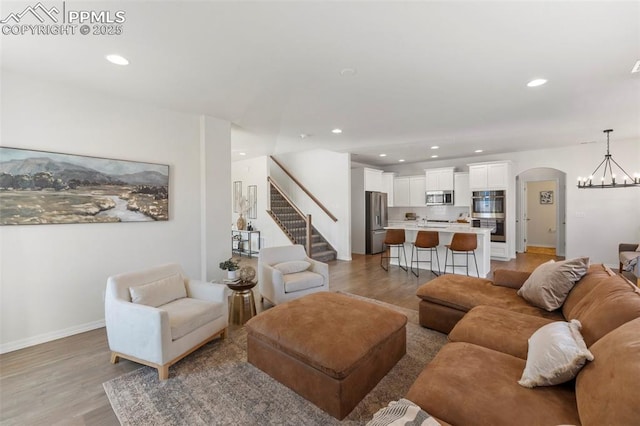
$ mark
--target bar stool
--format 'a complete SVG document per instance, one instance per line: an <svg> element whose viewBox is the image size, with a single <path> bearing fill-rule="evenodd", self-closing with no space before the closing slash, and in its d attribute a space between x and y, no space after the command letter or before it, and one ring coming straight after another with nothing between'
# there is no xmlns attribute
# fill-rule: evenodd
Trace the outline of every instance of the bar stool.
<svg viewBox="0 0 640 426"><path fill-rule="evenodd" d="M439 233L434 231L418 231L415 242L413 243L411 257L411 272L417 277L419 277L419 263L430 263L431 271L436 276L440 275L440 267L437 247L439 244ZM419 261L419 251L430 251L430 260ZM433 271L432 267L433 253L435 251L438 268L438 272ZM416 253L416 260L414 261L413 257L414 250ZM414 262L415 263L417 272L414 272L413 267Z"/></svg>
<svg viewBox="0 0 640 426"><path fill-rule="evenodd" d="M466 268L467 276L469 275L468 271L469 261L469 253L471 252L473 255L476 268L477 276L479 275L475 251L477 247L477 238L476 234L468 233L454 233L451 243L445 246L447 249L445 260L445 266L444 273L446 273L447 264L447 260L449 249L452 253L452 273L455 273L455 254L466 254Z"/></svg>
<svg viewBox="0 0 640 426"><path fill-rule="evenodd" d="M406 254L404 246L405 240L405 229L387 229L384 242L385 248L381 254L380 263L381 267L387 272L390 264L390 259L394 258L398 258L398 266L405 271L409 270L408 269L406 260ZM391 248L396 246L397 250L398 256L391 256ZM400 260L400 248L404 256L405 266L403 267ZM386 269L383 263L383 259L388 259ZM389 256L385 256L388 248L389 252Z"/></svg>

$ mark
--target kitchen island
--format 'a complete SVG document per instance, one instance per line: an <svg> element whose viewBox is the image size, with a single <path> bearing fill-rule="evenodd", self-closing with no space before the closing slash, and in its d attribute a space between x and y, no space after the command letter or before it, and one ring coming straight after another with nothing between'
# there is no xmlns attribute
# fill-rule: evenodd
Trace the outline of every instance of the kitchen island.
<svg viewBox="0 0 640 426"><path fill-rule="evenodd" d="M475 250L478 267L479 277L486 278L490 270L491 247L490 242L491 229L472 227L468 224L462 224L452 223L448 224L442 223L424 223L417 223L391 224L384 229L405 229L405 250L407 257L407 265L411 267L411 254L412 246L418 231L422 230L427 231L434 231L439 233L439 245L437 248L441 272L444 272L446 249L445 245L450 243L454 233L472 233L477 235L477 249ZM463 255L457 254L455 273L466 275L465 259ZM434 255L433 266L426 263L419 263L421 269L427 268L432 269L437 272L438 265ZM470 253L469 264L469 275L476 276L476 270L472 255ZM429 251L421 251L419 254L419 261L424 261L429 260ZM398 256L397 249L392 247L391 252L391 256ZM391 264L397 265L397 259L391 259ZM451 265L447 269L447 274L452 272ZM449 253L449 266L451 263L451 253Z"/></svg>

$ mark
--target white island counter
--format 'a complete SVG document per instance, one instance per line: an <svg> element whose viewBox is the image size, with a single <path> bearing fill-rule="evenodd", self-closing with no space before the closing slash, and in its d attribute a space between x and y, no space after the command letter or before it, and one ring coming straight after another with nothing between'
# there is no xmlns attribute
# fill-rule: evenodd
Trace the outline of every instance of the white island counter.
<svg viewBox="0 0 640 426"><path fill-rule="evenodd" d="M441 272L444 272L445 264L445 257L447 250L445 245L450 243L454 233L472 233L477 235L478 244L475 251L478 267L479 276L485 279L490 270L490 265L491 247L490 242L491 228L480 228L472 227L467 224L458 224L454 223L446 224L428 224L424 225L416 223L406 223L404 224L391 224L384 229L405 229L405 250L407 257L407 265L411 266L411 256L412 244L415 240L418 231L422 230L429 231L434 231L439 233L439 245L437 248ZM466 275L465 260L463 255L458 254L455 256L456 262L455 273ZM469 276L476 276L476 270L472 255L470 253L469 262ZM426 263L419 263L420 269L430 268L437 272L438 265L434 255L433 266ZM422 251L419 253L421 261L429 260L429 251ZM447 273L451 273L451 252L449 254ZM397 256L396 249L392 248L391 256ZM397 265L397 259L391 259L392 265Z"/></svg>

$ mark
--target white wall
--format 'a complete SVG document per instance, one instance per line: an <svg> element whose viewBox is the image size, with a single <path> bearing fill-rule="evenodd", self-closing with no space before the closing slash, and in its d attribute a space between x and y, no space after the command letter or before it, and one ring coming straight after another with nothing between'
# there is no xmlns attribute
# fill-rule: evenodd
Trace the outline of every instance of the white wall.
<svg viewBox="0 0 640 426"><path fill-rule="evenodd" d="M588 175L603 160L606 149L604 143L597 143L542 150L535 150L503 154L489 155L449 160L422 162L404 165L385 167L385 171L396 172L400 175L413 175L422 173L424 169L451 166L458 167L459 171L465 171L469 163L488 161L509 160L513 161L513 175L515 176L529 169L543 167L553 168L565 172L567 176L566 198L567 204L566 227L566 257L589 256L592 262L604 263L617 269L618 262L617 247L620 242L633 242L640 241L640 187L621 189L577 189L577 177ZM613 139L611 143L611 153L614 159L630 173L640 172L640 141L618 142Z"/></svg>
<svg viewBox="0 0 640 426"><path fill-rule="evenodd" d="M236 161L232 163L232 182L241 181L242 185L243 196L246 196L248 185L257 185L257 219L251 219L247 218L247 222L250 221L255 229L260 231L261 243L263 247L290 245L290 241L271 217L266 212L268 205L268 181L267 183L269 157L265 156L258 157L245 160ZM233 213L234 224L238 217L238 213Z"/></svg>
<svg viewBox="0 0 640 426"><path fill-rule="evenodd" d="M338 222L333 222L316 204L284 175L278 166L272 163L270 167L270 174L301 209L312 214L312 223L318 230L336 249L338 258L342 260L351 260L351 186L350 157L349 153L340 153L324 150L312 150L308 151L278 155L277 159L321 202L325 205L330 212L338 218Z"/></svg>
<svg viewBox="0 0 640 426"><path fill-rule="evenodd" d="M352 252L358 254L366 254L366 222L365 179L363 169L359 168L351 169L351 238Z"/></svg>
<svg viewBox="0 0 640 426"><path fill-rule="evenodd" d="M2 71L2 100L0 144L4 146L166 164L170 165L170 220L165 222L8 226L0 227L0 353L102 326L104 317L104 289L109 275L169 262L179 262L189 276L202 279L202 238L214 264L221 252L231 255L226 239L214 238L222 226L227 236L229 221L230 154L228 130L225 140L225 123L207 133L207 143L215 143L206 154L208 167L202 175L200 124L199 117L114 98L107 94L82 90L71 86L53 84ZM202 185L210 184L213 178L219 183L204 190L217 200L216 208L207 209L208 235L204 237L201 219ZM207 278L215 278L210 269Z"/></svg>

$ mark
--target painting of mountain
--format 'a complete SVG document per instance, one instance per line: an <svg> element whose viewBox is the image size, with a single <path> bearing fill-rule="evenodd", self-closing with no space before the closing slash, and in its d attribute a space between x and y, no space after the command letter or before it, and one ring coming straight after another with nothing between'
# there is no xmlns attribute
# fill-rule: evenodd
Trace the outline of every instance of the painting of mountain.
<svg viewBox="0 0 640 426"><path fill-rule="evenodd" d="M120 222L141 221L165 221L169 219L169 166L165 165L49 152L0 147L0 225L56 224Z"/></svg>

